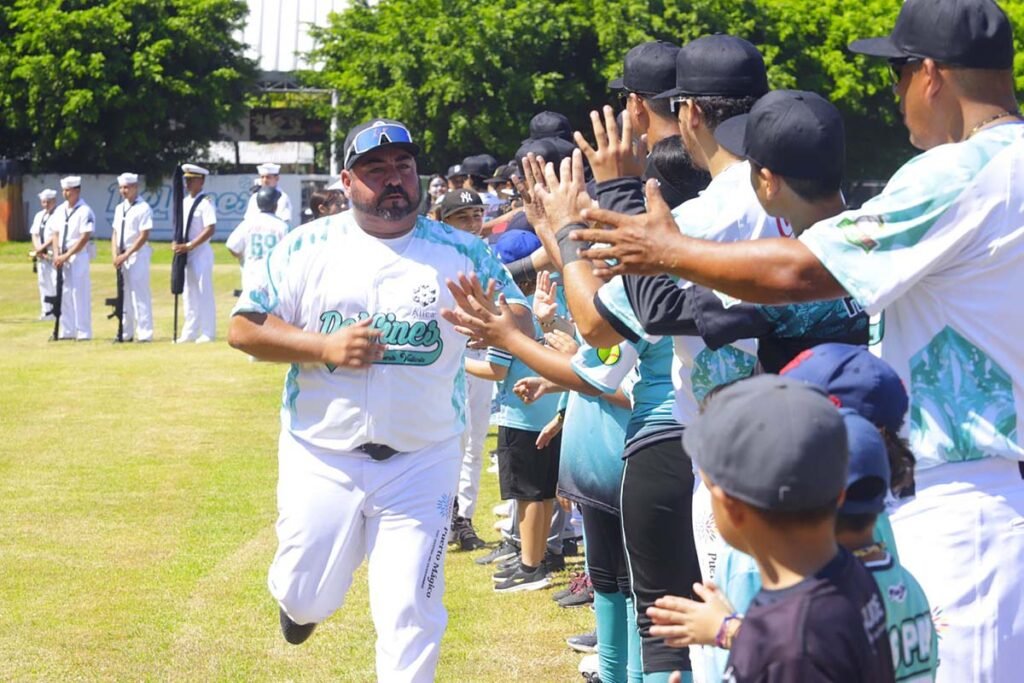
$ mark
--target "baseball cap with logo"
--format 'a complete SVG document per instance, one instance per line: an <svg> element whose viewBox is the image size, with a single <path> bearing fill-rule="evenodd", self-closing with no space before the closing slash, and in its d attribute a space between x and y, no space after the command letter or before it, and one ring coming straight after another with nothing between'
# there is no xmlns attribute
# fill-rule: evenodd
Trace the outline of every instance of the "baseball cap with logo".
<svg viewBox="0 0 1024 683"><path fill-rule="evenodd" d="M1009 69L1013 67L1014 49L1011 25L1005 13L993 0L906 0L901 8L892 32L887 36L856 40L848 46L850 50L857 53L894 60L931 58L939 63L970 68L989 69Z"/></svg>
<svg viewBox="0 0 1024 683"><path fill-rule="evenodd" d="M534 233L523 230L506 230L495 243L493 249L503 264L508 264L530 255L542 246L540 241Z"/></svg>
<svg viewBox="0 0 1024 683"><path fill-rule="evenodd" d="M666 99L679 96L718 96L737 97L750 96L759 97L768 91L767 75L762 55L753 44L739 37L721 34L715 34L695 39L680 48L676 56L675 87L658 94L655 99Z"/></svg>
<svg viewBox="0 0 1024 683"><path fill-rule="evenodd" d="M710 480L731 496L763 510L799 512L819 508L837 499L845 487L848 456L847 435L842 416L824 392L808 384L775 375L759 375L728 386L710 400L704 411L683 434L683 444L686 452Z"/></svg>
<svg viewBox="0 0 1024 683"><path fill-rule="evenodd" d="M440 216L442 220L456 212L469 207L482 207L483 203L481 198L476 192L469 190L461 189L447 192L441 199L439 203Z"/></svg>
<svg viewBox="0 0 1024 683"><path fill-rule="evenodd" d="M842 118L838 110L828 101L816 93L792 90L776 90L766 94L757 101L748 113L733 117L721 123L715 130L715 139L728 151L751 160L759 165L783 176L802 179L820 179L838 184L842 178L845 161L845 132Z"/></svg>
<svg viewBox="0 0 1024 683"><path fill-rule="evenodd" d="M676 60L680 47L665 41L649 41L631 48L626 54L623 65L623 76L610 81L608 85L613 90L624 90L641 94L654 95L674 88L676 75Z"/></svg>
<svg viewBox="0 0 1024 683"><path fill-rule="evenodd" d="M349 171L364 154L382 147L395 146L406 150L415 157L419 154L419 146L414 143L407 127L399 121L387 119L375 119L356 126L349 131L344 143L344 168Z"/></svg>
<svg viewBox="0 0 1024 683"><path fill-rule="evenodd" d="M839 509L839 514L878 514L884 511L886 498L890 485L890 466L885 444L876 427L852 409L840 409L847 433L849 456L846 488L847 494L843 504Z"/></svg>
<svg viewBox="0 0 1024 683"><path fill-rule="evenodd" d="M866 347L839 343L825 343L801 352L780 371L780 375L812 384L826 392L838 407L853 409L877 426L888 428L893 434L897 434L902 426L909 404L908 395L902 382L891 366L871 353Z"/></svg>

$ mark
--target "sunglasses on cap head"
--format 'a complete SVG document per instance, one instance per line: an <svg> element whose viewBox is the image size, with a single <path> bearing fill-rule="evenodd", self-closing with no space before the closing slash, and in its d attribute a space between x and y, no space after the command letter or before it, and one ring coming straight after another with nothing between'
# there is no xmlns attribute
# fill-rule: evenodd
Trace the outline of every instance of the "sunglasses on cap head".
<svg viewBox="0 0 1024 683"><path fill-rule="evenodd" d="M625 109L630 95L635 94L640 98L650 98L657 93L652 93L637 91L633 91L626 89L618 91L617 98L619 103L620 109Z"/></svg>
<svg viewBox="0 0 1024 683"><path fill-rule="evenodd" d="M669 103L670 107L670 111L673 115L677 115L680 109L684 103L694 98L691 97L683 96L675 96L670 98Z"/></svg>
<svg viewBox="0 0 1024 683"><path fill-rule="evenodd" d="M345 166L353 154L362 154L382 145L397 143L413 143L410 132L403 125L384 123L379 123L364 130L356 135L345 154Z"/></svg>
<svg viewBox="0 0 1024 683"><path fill-rule="evenodd" d="M888 60L888 69L894 86L898 85L902 77L902 70L904 66L921 63L923 60L919 58L911 57L907 57L905 58L894 58Z"/></svg>

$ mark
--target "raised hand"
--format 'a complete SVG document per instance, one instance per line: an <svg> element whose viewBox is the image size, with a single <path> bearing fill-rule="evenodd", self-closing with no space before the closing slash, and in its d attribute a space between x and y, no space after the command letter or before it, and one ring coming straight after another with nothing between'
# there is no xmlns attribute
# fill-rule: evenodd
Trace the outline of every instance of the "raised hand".
<svg viewBox="0 0 1024 683"><path fill-rule="evenodd" d="M561 353L568 356L574 355L579 348L579 343L570 335L560 330L554 330L545 334L545 340L548 346Z"/></svg>
<svg viewBox="0 0 1024 683"><path fill-rule="evenodd" d="M590 115L597 149L593 148L580 132L575 132L574 137L577 145L586 157L597 182L602 182L625 176L641 176L646 162L646 146L641 138L640 142L633 140L629 116L623 116L623 127L620 135L614 111L610 106L604 106L603 117L596 111L592 111Z"/></svg>
<svg viewBox="0 0 1024 683"><path fill-rule="evenodd" d="M674 265L669 258L681 235L669 207L662 197L656 180L651 179L646 182L647 213L636 215L628 215L597 208L590 208L583 211L583 219L597 223L612 229L588 229L573 231L572 239L585 243L597 243L581 252L582 257L598 261L616 260L616 265L600 265L594 269L598 276L625 274L651 275L666 272Z"/></svg>
<svg viewBox="0 0 1024 683"><path fill-rule="evenodd" d="M533 403L554 389L555 385L548 380L540 377L533 376L519 379L514 386L513 391L520 400L527 404Z"/></svg>
<svg viewBox="0 0 1024 683"><path fill-rule="evenodd" d="M541 271L537 274L536 283L536 290L534 294L532 307L534 315L542 325L551 323L556 316L558 308L557 293L558 283L552 279L547 271Z"/></svg>

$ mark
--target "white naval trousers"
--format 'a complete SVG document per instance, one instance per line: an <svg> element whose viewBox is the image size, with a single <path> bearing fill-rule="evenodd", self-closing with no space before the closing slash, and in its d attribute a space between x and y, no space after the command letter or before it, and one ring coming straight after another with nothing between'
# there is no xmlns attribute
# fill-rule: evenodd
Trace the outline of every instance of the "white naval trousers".
<svg viewBox="0 0 1024 683"><path fill-rule="evenodd" d="M466 417L467 425L462 438L463 453L458 488L459 515L469 519L473 518L479 492L481 472L484 458L483 452L490 423L491 411L491 403L495 382L466 375Z"/></svg>
<svg viewBox="0 0 1024 683"><path fill-rule="evenodd" d="M213 271L214 257L212 249L207 242L189 254L186 266L183 302L185 311L183 327L179 337L179 341L193 341L202 336L214 339L216 335L216 313L213 289Z"/></svg>
<svg viewBox="0 0 1024 683"><path fill-rule="evenodd" d="M444 568L453 499L461 457L459 437L414 452L400 453L385 461L375 461L363 453L324 451L300 441L283 431L279 443L278 519L276 527L279 545L268 575L268 588L286 614L297 624L320 623L342 607L355 570L368 558L369 602L376 633L376 667L378 680L387 683L427 683L433 680L448 616L443 604Z"/></svg>
<svg viewBox="0 0 1024 683"><path fill-rule="evenodd" d="M151 251L144 247L130 258L122 267L124 279L124 302L123 323L124 333L127 338L133 338L138 341L150 341L153 336L153 327L150 282L150 271Z"/></svg>
<svg viewBox="0 0 1024 683"><path fill-rule="evenodd" d="M84 249L63 265L63 282L61 312L59 328L59 338L64 339L88 340L92 338L91 313L91 282L89 270L90 260L87 249Z"/></svg>
<svg viewBox="0 0 1024 683"><path fill-rule="evenodd" d="M946 464L915 472L916 495L902 503L891 516L902 565L913 574L924 590L932 608L939 639L938 682L1002 683L1022 680L1024 669L1024 483L1016 462L996 457L981 460Z"/></svg>
<svg viewBox="0 0 1024 683"><path fill-rule="evenodd" d="M56 272L50 260L38 259L36 266L41 310L40 317L46 317L51 307L45 300L45 297L54 295L56 290Z"/></svg>

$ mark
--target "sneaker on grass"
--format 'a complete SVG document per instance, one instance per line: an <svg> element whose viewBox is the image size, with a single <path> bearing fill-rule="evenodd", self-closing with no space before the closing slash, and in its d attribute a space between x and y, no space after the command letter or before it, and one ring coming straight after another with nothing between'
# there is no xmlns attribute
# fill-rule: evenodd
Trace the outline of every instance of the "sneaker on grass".
<svg viewBox="0 0 1024 683"><path fill-rule="evenodd" d="M564 570L566 566L564 556L560 554L556 554L546 551L543 562L549 571L555 572Z"/></svg>
<svg viewBox="0 0 1024 683"><path fill-rule="evenodd" d="M576 607L585 605L592 602L594 598L593 588L588 574L582 574L582 576L575 578L571 581L567 592L556 600L560 607Z"/></svg>
<svg viewBox="0 0 1024 683"><path fill-rule="evenodd" d="M448 543L457 544L462 551L471 551L480 549L486 547L486 543L478 536L474 528L470 519L460 516L456 516L452 524L452 534Z"/></svg>
<svg viewBox="0 0 1024 683"><path fill-rule="evenodd" d="M578 590L577 586L587 576L585 571L577 571L570 576L568 585L563 589L553 594L552 597L556 602L570 595L574 590Z"/></svg>
<svg viewBox="0 0 1024 683"><path fill-rule="evenodd" d="M507 540L503 540L502 542L488 553L474 560L474 562L480 565L485 565L503 561L518 554L519 550L514 544Z"/></svg>
<svg viewBox="0 0 1024 683"><path fill-rule="evenodd" d="M550 585L550 577L543 564L532 571L526 571L521 567L516 567L514 572L505 580L499 583L494 586L494 591L501 593L511 593L523 591L530 591L542 589Z"/></svg>
<svg viewBox="0 0 1024 683"><path fill-rule="evenodd" d="M580 662L578 669L583 678L586 683L601 683L601 679L599 673L599 660L597 654L590 654L583 658Z"/></svg>
<svg viewBox="0 0 1024 683"><path fill-rule="evenodd" d="M566 640L567 645L575 651L583 653L596 653L597 649L597 640L596 631L569 637Z"/></svg>

